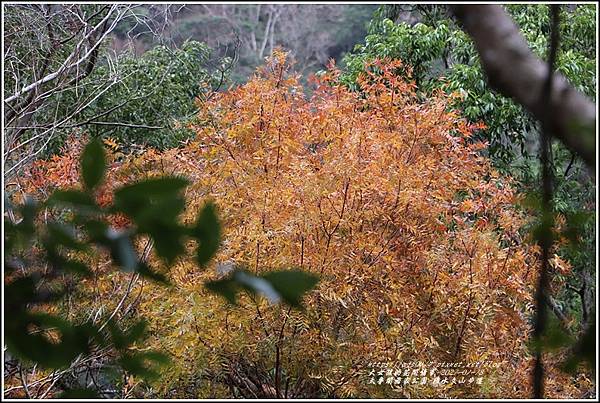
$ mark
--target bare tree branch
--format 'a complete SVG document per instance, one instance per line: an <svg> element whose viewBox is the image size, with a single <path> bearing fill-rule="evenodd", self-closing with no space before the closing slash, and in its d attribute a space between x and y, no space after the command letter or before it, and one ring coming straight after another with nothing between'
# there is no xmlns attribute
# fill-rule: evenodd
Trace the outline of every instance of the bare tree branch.
<svg viewBox="0 0 600 403"><path fill-rule="evenodd" d="M14 101L24 94L34 90L42 84L53 80L60 76L64 72L75 67L76 67L89 58L92 53L111 30L105 31L100 39L95 43L93 47L89 50L75 62L70 62L76 58L84 42L88 40L111 16L113 11L117 9L114 5L112 10L105 16L103 20L88 32L86 36L81 39L73 51L63 63L58 70L45 76L37 81L25 86L23 89L3 100L6 104ZM112 28L115 26L119 19L115 19Z"/></svg>
<svg viewBox="0 0 600 403"><path fill-rule="evenodd" d="M133 128L152 129L162 129L165 127L161 126L152 126L141 124L137 124L121 122L112 122L92 121L84 122L84 124L100 125L109 126L116 126Z"/></svg>
<svg viewBox="0 0 600 403"><path fill-rule="evenodd" d="M6 178L16 175L23 167L42 153L56 136L64 134L64 130L93 125L109 128L122 127L142 129L164 129L163 124L148 124L134 120L121 121L113 123L111 119L100 119L115 109L110 108L91 117L81 119L82 114L101 96L109 89L124 82L127 77L120 75L119 58L111 56L102 48L121 22L129 19L135 30L137 26L155 35L162 35L172 15L170 7L159 6L151 16L144 15L145 6L136 4L87 6L81 5L54 5L42 7L30 4L9 6L9 18L5 23L5 60L9 67L5 73L5 79L10 78L4 100L6 111L3 122L5 147L2 161ZM167 74L179 61L174 60L150 94L133 93L123 99L120 105L150 95L159 89ZM98 65L103 65L107 72L97 77L90 78ZM161 19L156 27L156 16Z"/></svg>

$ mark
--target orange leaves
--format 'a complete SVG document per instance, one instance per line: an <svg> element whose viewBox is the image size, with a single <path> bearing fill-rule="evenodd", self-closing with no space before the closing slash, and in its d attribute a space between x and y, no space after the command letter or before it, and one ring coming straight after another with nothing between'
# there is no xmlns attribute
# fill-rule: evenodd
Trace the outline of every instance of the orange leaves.
<svg viewBox="0 0 600 403"><path fill-rule="evenodd" d="M460 206L460 210L463 212L476 212L476 206L474 202L470 199L467 199L463 201Z"/></svg>
<svg viewBox="0 0 600 403"><path fill-rule="evenodd" d="M550 260L550 263L551 267L558 271L559 273L564 275L570 272L572 268L571 264L568 262L564 260L559 256L555 254Z"/></svg>
<svg viewBox="0 0 600 403"><path fill-rule="evenodd" d="M110 148L109 149L114 151L118 149L119 146L118 145L115 139L114 139L110 137L103 139L102 141L106 147Z"/></svg>
<svg viewBox="0 0 600 403"><path fill-rule="evenodd" d="M394 70L403 66L400 62L376 61L359 80L361 96L335 83L336 69L315 80L317 86L310 101L289 89L298 87L297 79L284 71L285 60L280 54L253 80L206 105L200 116L220 115L211 127L196 127L202 157L220 161L210 166L213 179L209 193L219 201L228 224L227 245L219 255L224 262L232 260L260 270L277 265L296 265L299 261L304 269L323 274L322 295L352 295L355 300L351 305L346 299L334 298L328 302L351 318L365 318L365 324L353 324L366 334L373 334L383 301L392 301L391 332L418 331L418 344L428 346L430 356L456 347L433 344L431 336L442 331L454 338L462 331L456 324L467 322L465 342L476 351L497 349L478 325L478 315L484 311L492 321L518 316L514 302L527 296L533 277L523 278L531 259L528 253L499 253L499 237L512 236L520 221L510 205L512 193L508 179L501 178L477 152L484 144L470 144L450 133L460 133L467 138L483 124L469 124L452 112L447 112L448 99L441 93L423 103L417 102L413 85L394 75ZM307 308L319 317L334 308L321 306L316 295ZM514 336L506 325L492 323L505 340ZM348 342L348 354L358 354L365 346ZM454 200L458 192L467 192L470 196L458 204ZM513 313L494 317L495 311ZM349 334L357 331L340 325ZM305 351L312 358L317 352ZM436 312L435 319L426 312Z"/></svg>
<svg viewBox="0 0 600 403"><path fill-rule="evenodd" d="M61 155L54 155L47 160L40 160L33 162L24 175L24 180L22 184L26 193L34 194L38 194L40 190L45 192L57 188L71 187L79 181L79 156L86 138L71 138L63 150Z"/></svg>
<svg viewBox="0 0 600 403"><path fill-rule="evenodd" d="M148 150L140 156L113 164L108 175L111 186L141 176L182 173L193 181L187 194L189 217L210 197L219 205L224 226L223 243L215 264L238 264L258 272L276 268L298 266L323 276L318 290L308 298L306 315L295 318L304 330L294 334L284 326L281 311L244 298L244 314L221 309L220 301L206 297L203 308L213 315L203 329L214 351L269 349L261 343L269 329L283 329L283 344L294 341L294 363L329 368L335 358L341 362L386 354L394 343L401 353L419 360L439 360L456 351L457 359L485 351L491 356L503 357L507 346L518 349L525 336L525 324L518 320L535 280L531 266L536 250L524 248L517 239L522 219L512 206L514 195L510 179L501 177L478 152L485 144L471 144L468 137L484 124L469 124L447 108L450 100L441 92L424 101L416 99L414 85L393 74L399 68L407 68L398 61L376 60L359 79L361 93L352 92L337 82L337 71L333 68L318 79L311 98L304 97L298 77L288 73L285 53L278 51L248 83L202 102L196 125L190 126L197 136L179 148L162 152ZM185 301L199 287L182 279L178 289L163 297L170 301ZM46 163L48 172L68 172L70 154ZM210 278L215 272L196 273L191 265L181 264L179 279L188 278L185 271ZM517 371L507 361L502 379L509 380ZM160 310L149 302L143 308L160 319ZM339 355L340 334L344 335L344 357ZM557 270L567 270L567 263L555 259ZM247 312L255 312L258 305L261 316L247 318ZM407 345L420 346L418 350L402 351ZM224 323L235 323L224 335ZM364 383L352 385L364 393ZM507 240L510 248L500 247Z"/></svg>

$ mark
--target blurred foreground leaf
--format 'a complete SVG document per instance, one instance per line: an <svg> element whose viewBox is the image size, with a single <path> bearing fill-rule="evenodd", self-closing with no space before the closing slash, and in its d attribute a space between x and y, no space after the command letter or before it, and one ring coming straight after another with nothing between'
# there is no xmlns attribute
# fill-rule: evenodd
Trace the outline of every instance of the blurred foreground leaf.
<svg viewBox="0 0 600 403"><path fill-rule="evenodd" d="M205 266L214 255L219 247L221 232L220 225L216 213L214 204L208 202L201 211L197 219L195 227L191 230L193 235L199 242L197 253L197 262L201 267Z"/></svg>
<svg viewBox="0 0 600 403"><path fill-rule="evenodd" d="M581 363L585 363L591 371L595 371L596 367L596 345L597 337L595 320L588 327L573 347L570 355L563 364L563 371L574 374Z"/></svg>
<svg viewBox="0 0 600 403"><path fill-rule="evenodd" d="M103 179L106 167L106 158L104 149L102 144L98 138L95 138L87 144L82 154L80 163L81 165L81 175L83 183L88 190L91 190L99 184Z"/></svg>
<svg viewBox="0 0 600 403"><path fill-rule="evenodd" d="M225 278L204 284L209 290L224 297L232 304L236 304L237 291L244 290L252 294L258 294L264 296L272 303L283 302L295 308L301 308L301 299L306 293L315 287L318 282L318 277L312 274L299 270L275 271L270 272L257 276L250 273L244 270L235 270Z"/></svg>

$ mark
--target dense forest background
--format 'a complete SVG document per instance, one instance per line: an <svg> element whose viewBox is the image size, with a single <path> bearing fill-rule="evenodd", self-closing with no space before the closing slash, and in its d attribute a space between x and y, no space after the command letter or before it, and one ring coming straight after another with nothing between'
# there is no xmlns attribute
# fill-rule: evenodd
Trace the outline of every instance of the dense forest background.
<svg viewBox="0 0 600 403"><path fill-rule="evenodd" d="M304 4L12 5L4 6L4 128L5 257L9 321L4 365L5 397L97 396L107 398L288 397L529 397L534 391L530 375L537 352L545 352L546 395L558 398L594 397L594 373L581 363L595 355L596 241L595 129L588 122L571 130L584 146L575 146L556 135L543 159L544 126L530 109L493 88L473 42L449 6L440 5ZM559 35L553 67L584 100L596 97L596 5L565 5L555 25L549 5L504 5L534 55L545 61L552 54L551 33ZM485 379L458 385L393 387L369 377L368 363L401 358L406 361L496 361L504 367L485 373ZM552 233L548 269L550 277L543 298L549 314L543 335L531 341L531 328L536 323L537 277L546 233ZM552 172L551 215L540 188L548 168Z"/></svg>
<svg viewBox="0 0 600 403"><path fill-rule="evenodd" d="M168 44L179 46L189 40L203 42L219 57L229 57L236 60L228 77L235 83L245 83L251 76L256 68L263 63L265 57L271 55L276 46L282 47L290 52L290 56L295 63L294 70L303 75L306 79L310 74L323 69L331 58L339 60L359 42L364 38L372 13L377 9L377 5L362 4L352 5L347 4L331 5L324 4L300 5L266 4L261 5L204 4L200 5L170 6L148 6L148 15L169 13L171 17L168 24L161 27L161 36L157 37L139 32L128 32L126 25L119 28L116 33L118 40L114 42L115 49L120 50L132 44L136 53L140 54L158 44ZM133 44L126 39L134 34Z"/></svg>

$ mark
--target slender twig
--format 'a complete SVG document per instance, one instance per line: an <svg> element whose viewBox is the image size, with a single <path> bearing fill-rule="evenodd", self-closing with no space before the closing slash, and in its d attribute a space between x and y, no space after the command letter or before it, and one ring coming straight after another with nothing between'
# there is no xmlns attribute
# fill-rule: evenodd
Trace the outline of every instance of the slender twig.
<svg viewBox="0 0 600 403"><path fill-rule="evenodd" d="M152 129L162 129L165 127L161 126L151 126L142 124L138 124L121 122L107 122L95 121L91 121L87 123L90 124L94 125L113 126L117 126L133 128Z"/></svg>
<svg viewBox="0 0 600 403"><path fill-rule="evenodd" d="M553 181L550 158L551 136L550 96L552 92L553 71L559 44L559 31L560 5L550 5L551 19L551 30L550 34L547 78L541 94L541 103L545 106L541 120L542 128L540 134L541 146L540 159L542 167L542 219L544 231L539 241L542 250L541 257L541 270L536 295L536 313L533 338L539 344L547 324L547 291L549 287L549 265L550 251L553 241L551 232L553 228L553 205L552 201L553 193ZM544 392L544 375L543 354L539 345L536 350L533 377L533 397L537 399L543 398Z"/></svg>
<svg viewBox="0 0 600 403"><path fill-rule="evenodd" d="M572 152L571 154L571 158L565 171L563 175L566 178L571 168L572 167L575 160L576 154Z"/></svg>
<svg viewBox="0 0 600 403"><path fill-rule="evenodd" d="M19 364L19 374L20 380L24 390L25 394L28 399L31 399L31 394L30 394L27 382L26 377L23 372L22 364Z"/></svg>
<svg viewBox="0 0 600 403"><path fill-rule="evenodd" d="M53 80L60 76L64 72L78 66L89 57L92 53L100 44L103 40L114 28L120 20L120 15L116 18L114 20L109 30L104 32L98 41L81 57L77 61L71 62L78 57L77 56L84 42L97 32L100 27L104 25L104 22L109 20L113 13L118 10L118 5L113 5L110 11L106 15L103 20L90 30L79 42L71 54L70 54L57 71L51 73L39 80L23 87L23 89L8 97L4 101L5 103L9 103L17 99L22 95L36 89L36 88L42 84Z"/></svg>
<svg viewBox="0 0 600 403"><path fill-rule="evenodd" d="M98 331L101 332L118 312L122 307L126 299L129 295L135 283L139 279L140 275L136 272L130 279L126 291L117 305L111 314L99 328ZM150 239L148 239L144 248L142 256L140 260L142 262L146 262L154 242Z"/></svg>

